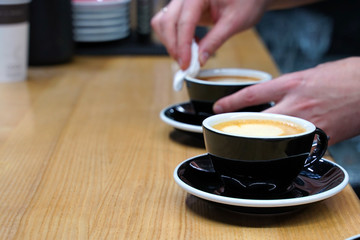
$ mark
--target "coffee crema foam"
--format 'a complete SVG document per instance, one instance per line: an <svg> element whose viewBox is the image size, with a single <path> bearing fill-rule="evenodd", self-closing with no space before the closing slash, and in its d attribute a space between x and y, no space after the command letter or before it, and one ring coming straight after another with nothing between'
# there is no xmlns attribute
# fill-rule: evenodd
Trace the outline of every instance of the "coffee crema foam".
<svg viewBox="0 0 360 240"><path fill-rule="evenodd" d="M220 76L211 76L201 77L197 77L197 79L206 81L219 82L256 82L261 80L260 78L248 76L233 75L233 76L222 75Z"/></svg>
<svg viewBox="0 0 360 240"><path fill-rule="evenodd" d="M218 130L226 133L230 133L238 135L246 136L263 137L281 136L294 135L302 133L306 131L303 127L291 122L286 121L282 121L262 119L246 119L242 120L235 120L223 122L215 125L212 127Z"/></svg>

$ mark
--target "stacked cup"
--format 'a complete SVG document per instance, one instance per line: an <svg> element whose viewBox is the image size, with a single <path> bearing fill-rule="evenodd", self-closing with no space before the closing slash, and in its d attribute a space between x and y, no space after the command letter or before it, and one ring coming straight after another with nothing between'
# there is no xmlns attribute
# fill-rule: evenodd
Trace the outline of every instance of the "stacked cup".
<svg viewBox="0 0 360 240"><path fill-rule="evenodd" d="M72 0L74 33L74 40L77 42L101 42L119 40L128 37L130 34L130 10L131 0Z"/></svg>

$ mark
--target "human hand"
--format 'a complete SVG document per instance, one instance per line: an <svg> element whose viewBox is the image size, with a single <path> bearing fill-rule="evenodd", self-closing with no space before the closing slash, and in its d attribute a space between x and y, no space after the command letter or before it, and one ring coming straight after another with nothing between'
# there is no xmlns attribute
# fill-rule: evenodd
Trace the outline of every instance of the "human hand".
<svg viewBox="0 0 360 240"><path fill-rule="evenodd" d="M356 57L322 64L314 68L302 71L286 74L270 81L245 88L231 95L217 101L214 105L214 112L219 113L232 111L253 105L274 101L275 105L264 112L276 113L289 115L307 119L326 132L330 138L329 145L333 144L360 134L360 58Z"/></svg>
<svg viewBox="0 0 360 240"><path fill-rule="evenodd" d="M195 29L197 25L213 25L213 27L199 43L199 60L201 65L204 65L210 55L212 55L226 40L236 33L251 27L258 21L267 7L267 4L272 0L258 0L254 1L244 0L172 0L165 9L154 16L151 22L152 27L162 43L165 45L170 56L175 59L183 70L187 69L189 65L191 57L191 44L194 37Z"/></svg>

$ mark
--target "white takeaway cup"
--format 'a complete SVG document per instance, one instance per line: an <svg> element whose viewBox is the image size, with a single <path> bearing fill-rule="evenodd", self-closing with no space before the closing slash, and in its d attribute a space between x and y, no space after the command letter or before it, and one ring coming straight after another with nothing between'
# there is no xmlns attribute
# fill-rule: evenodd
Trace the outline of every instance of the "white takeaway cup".
<svg viewBox="0 0 360 240"><path fill-rule="evenodd" d="M27 79L28 59L29 24L28 12L30 0L0 0L0 83L5 82L12 82L23 81Z"/></svg>

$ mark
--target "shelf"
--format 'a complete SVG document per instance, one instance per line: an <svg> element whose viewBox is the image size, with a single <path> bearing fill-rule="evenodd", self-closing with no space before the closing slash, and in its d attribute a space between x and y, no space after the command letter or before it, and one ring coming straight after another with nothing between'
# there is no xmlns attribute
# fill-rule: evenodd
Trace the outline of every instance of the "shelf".
<svg viewBox="0 0 360 240"><path fill-rule="evenodd" d="M104 42L75 43L75 53L79 55L167 55L167 51L163 45L159 43L156 43L150 39L139 38L139 36L133 31L128 38L114 41ZM196 37L201 38L207 33L207 29L203 27L198 27L196 30Z"/></svg>

